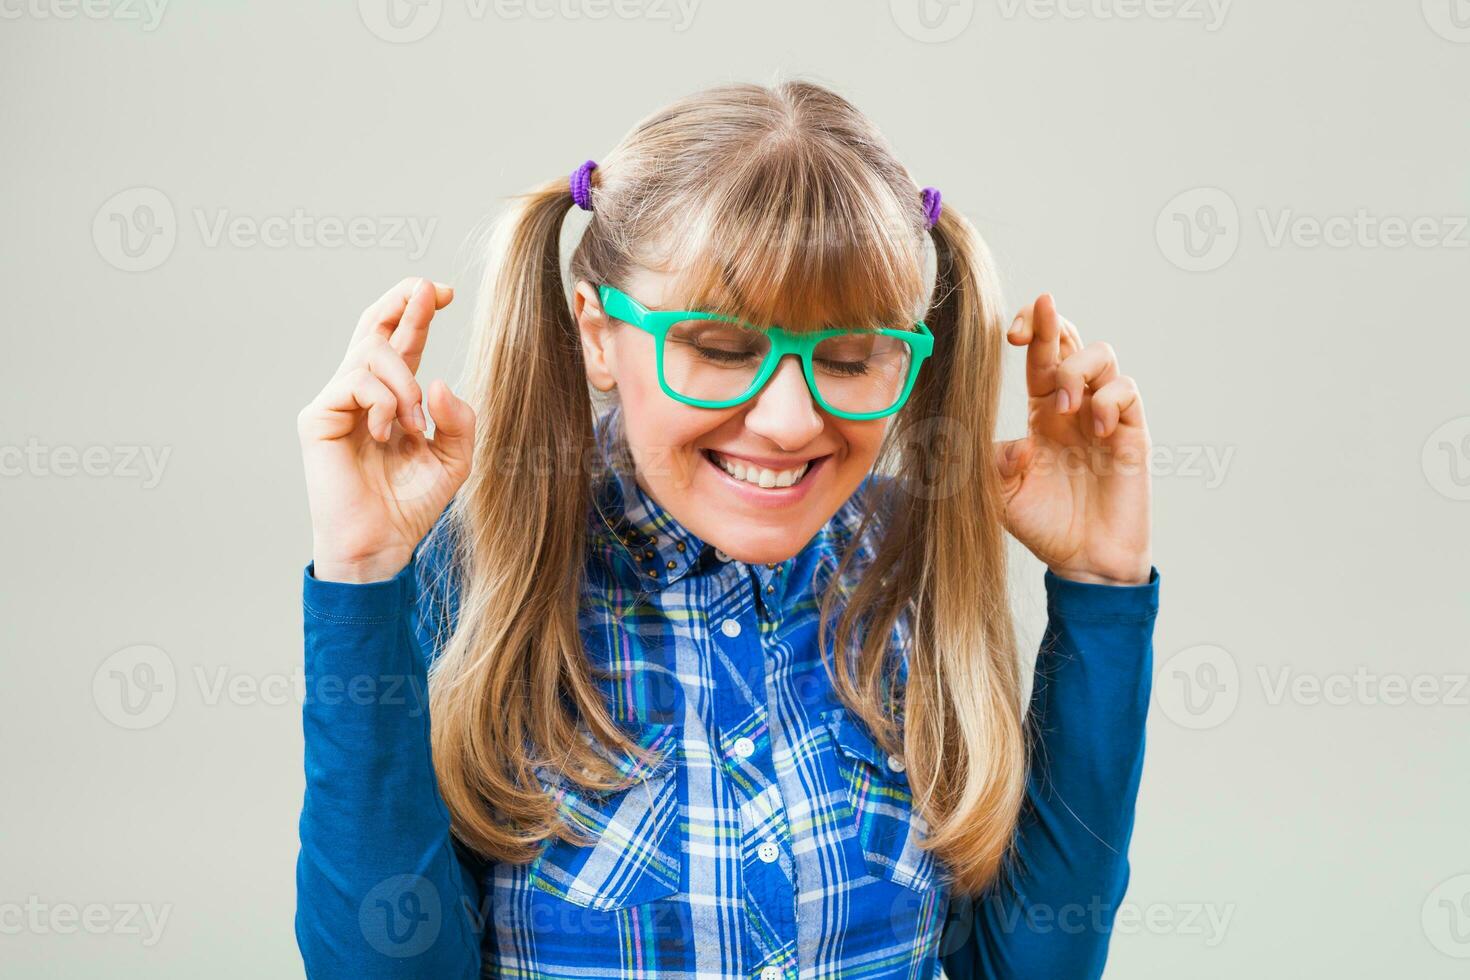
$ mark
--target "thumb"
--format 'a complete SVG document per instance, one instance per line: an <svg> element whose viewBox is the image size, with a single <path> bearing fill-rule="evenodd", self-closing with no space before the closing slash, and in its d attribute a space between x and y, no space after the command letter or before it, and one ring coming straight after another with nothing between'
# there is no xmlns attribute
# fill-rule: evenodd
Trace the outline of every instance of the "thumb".
<svg viewBox="0 0 1470 980"><path fill-rule="evenodd" d="M427 407L435 425L435 431L432 445L437 455L447 464L462 468L467 475L473 454L476 417L473 408L465 401L456 396L442 379L436 379L428 388Z"/></svg>
<svg viewBox="0 0 1470 980"><path fill-rule="evenodd" d="M1029 436L1012 440L995 442L996 467L1002 479L1009 481L1023 472L1030 458L1032 445Z"/></svg>

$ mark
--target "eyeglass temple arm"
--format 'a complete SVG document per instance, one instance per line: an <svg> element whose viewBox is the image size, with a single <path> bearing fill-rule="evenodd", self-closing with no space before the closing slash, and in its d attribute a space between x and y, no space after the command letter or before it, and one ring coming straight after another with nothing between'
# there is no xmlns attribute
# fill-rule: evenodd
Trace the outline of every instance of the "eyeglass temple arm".
<svg viewBox="0 0 1470 980"><path fill-rule="evenodd" d="M605 284L599 287L599 297L606 315L634 325L641 325L643 318L650 312L643 305L615 288Z"/></svg>

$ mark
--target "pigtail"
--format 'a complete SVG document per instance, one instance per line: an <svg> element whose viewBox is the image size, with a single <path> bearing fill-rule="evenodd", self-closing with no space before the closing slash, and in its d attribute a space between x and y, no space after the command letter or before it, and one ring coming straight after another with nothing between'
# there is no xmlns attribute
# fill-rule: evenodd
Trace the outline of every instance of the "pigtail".
<svg viewBox="0 0 1470 980"><path fill-rule="evenodd" d="M944 689L918 691L919 702L944 709L927 711L909 737L943 747L944 756L962 764L921 783L919 792L954 801L933 828L929 846L947 853L952 866L961 870L957 891L977 892L995 877L1010 851L1024 794L1027 770L1020 669L1009 599L1004 504L997 475L994 425L999 413L1003 359L1004 307L1002 293L989 250L969 221L954 207L944 207L932 231L936 252L936 302L930 314L936 334L948 338L935 384L920 403L947 427L937 451L952 454L951 464L938 468L953 485L932 496L913 495L914 523L924 525L927 548L922 625L931 651L920 685L942 676Z"/></svg>
<svg viewBox="0 0 1470 980"><path fill-rule="evenodd" d="M1002 360L1002 297L989 252L971 224L951 206L945 205L932 229L936 266L933 299L924 319L935 337L934 353L888 435L883 459L895 478L880 485L867 508L870 523L883 529L877 552L838 622L838 636L862 636L863 653L851 682L840 673L834 682L885 748L913 760L945 759L943 766L909 765L915 805L930 823L926 845L954 869L956 894L976 893L996 877L1010 849L1024 793L1026 761L1020 674L1008 597L1003 503L994 474L993 423L998 411ZM910 617L907 682L898 690L892 658L884 656L894 622L907 611ZM887 703L891 711L873 715L867 708Z"/></svg>
<svg viewBox="0 0 1470 980"><path fill-rule="evenodd" d="M580 341L560 267L560 229L573 201L565 178L542 185L516 199L488 242L486 265L463 391L478 413L473 473L456 498L451 516L456 532L455 568L475 587L465 590L457 628L435 666L430 685L434 760L442 795L451 812L455 835L481 854L512 861L532 858L535 843L553 832L568 838L534 772L543 764L581 774L588 785L601 789L619 786L615 771L579 734L582 721L606 743L638 751L613 723L591 674L577 627L592 491L587 462L594 458L593 422Z"/></svg>

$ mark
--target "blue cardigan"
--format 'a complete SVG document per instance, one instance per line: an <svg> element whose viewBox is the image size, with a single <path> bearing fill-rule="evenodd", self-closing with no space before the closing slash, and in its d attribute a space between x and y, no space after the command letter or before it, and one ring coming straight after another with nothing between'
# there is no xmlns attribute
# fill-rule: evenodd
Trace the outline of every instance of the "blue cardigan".
<svg viewBox="0 0 1470 980"><path fill-rule="evenodd" d="M644 856L596 873L597 851L561 844L535 868L484 865L453 842L430 759L426 672L442 611L427 602L425 584L438 574L441 559L424 550L393 580L369 584L324 583L307 567L303 583L307 695L304 711L306 791L300 824L297 937L310 976L474 977L494 961L509 975L557 975L556 966L599 976L682 976L687 966L687 911L668 899L680 882L660 879L663 856L679 859L678 806L603 811L577 803L565 812L604 832L639 821L637 835L622 848ZM927 943L923 962L868 956L872 969L842 975L898 976L939 959L948 978L1086 978L1102 974L1112 922L1129 880L1127 854L1142 763L1159 581L1156 569L1145 586L1119 587L1078 583L1045 573L1049 621L1037 662L1029 722L1033 736L1029 782L1012 866L980 899L949 899L942 873L926 874L905 842L907 827L885 827L883 815L904 786L851 721L834 723L832 734L849 792L841 795L844 823L858 827L839 853L853 855L855 880L879 888L854 905L884 905L881 933L886 933L904 883L939 898L932 931L905 944ZM720 559L658 511L643 509L633 524L661 529L656 564L684 563L667 577L724 574L754 596L712 633L721 644L751 642L758 661L765 604L782 598L775 586L801 575L800 555L785 566L747 567ZM795 978L797 961L775 945L766 960L741 937L707 936L728 975ZM542 959L505 948L517 933L491 921L505 910L491 907L491 894L545 903L559 915L533 934ZM647 944L630 953L625 933L592 935L597 922L669 905L669 946L658 943L657 923L650 923ZM772 763L769 733L742 729L731 758L751 774ZM735 877L794 872L780 837L762 844ZM759 901L781 908L784 880L777 874ZM635 577L604 582L611 591L640 580ZM881 800L873 787L884 778L894 779ZM650 745L669 726L650 725Z"/></svg>

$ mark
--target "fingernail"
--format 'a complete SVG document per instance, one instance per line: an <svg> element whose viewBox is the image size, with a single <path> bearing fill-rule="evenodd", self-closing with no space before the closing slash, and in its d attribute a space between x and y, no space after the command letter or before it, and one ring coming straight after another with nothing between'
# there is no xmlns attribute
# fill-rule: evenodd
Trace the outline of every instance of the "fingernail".
<svg viewBox="0 0 1470 980"><path fill-rule="evenodd" d="M1021 328L1023 322L1023 316L1018 315L1013 322L1007 333L1014 334Z"/></svg>
<svg viewBox="0 0 1470 980"><path fill-rule="evenodd" d="M428 280L424 278L420 278L414 287L411 293L410 299L418 297L424 290L428 283Z"/></svg>
<svg viewBox="0 0 1470 980"><path fill-rule="evenodd" d="M453 288L448 284L436 281L434 281L434 284L437 289L444 290L450 290Z"/></svg>
<svg viewBox="0 0 1470 980"><path fill-rule="evenodd" d="M1064 414L1069 410L1070 400L1068 391L1064 388L1058 390L1057 401L1057 413Z"/></svg>
<svg viewBox="0 0 1470 980"><path fill-rule="evenodd" d="M422 431L426 431L426 420L421 405L416 404L413 408L412 415L416 428Z"/></svg>
<svg viewBox="0 0 1470 980"><path fill-rule="evenodd" d="M1095 433L1099 436L1103 436L1105 427L1102 419L1100 418L1095 419L1094 425Z"/></svg>

